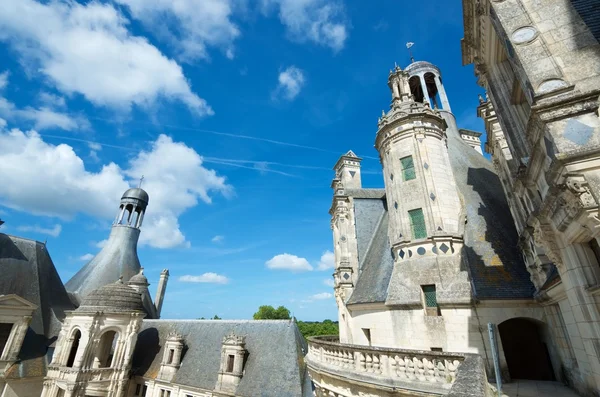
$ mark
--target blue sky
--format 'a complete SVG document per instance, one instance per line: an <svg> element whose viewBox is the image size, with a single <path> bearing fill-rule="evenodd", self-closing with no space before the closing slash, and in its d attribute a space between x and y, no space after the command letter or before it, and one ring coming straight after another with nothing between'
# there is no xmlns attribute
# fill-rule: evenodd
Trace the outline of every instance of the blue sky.
<svg viewBox="0 0 600 397"><path fill-rule="evenodd" d="M431 61L442 69L444 84L460 127L483 131L476 114L478 88L471 67L461 67L462 10L460 1L445 2L365 1L284 0L120 0L97 2L4 0L0 4L0 181L0 217L6 222L1 231L48 242L49 251L65 283L96 252L107 237L123 191L141 177L151 198L138 252L154 293L161 269L169 267L171 275L162 317L195 318L201 317L250 318L260 304L285 305L301 320L337 319L331 284L330 184L336 159L350 149L363 158L363 187L382 187L380 165L373 147L379 114L390 105L387 74L396 61L403 68L410 60L404 43L412 41L415 59Z"/></svg>

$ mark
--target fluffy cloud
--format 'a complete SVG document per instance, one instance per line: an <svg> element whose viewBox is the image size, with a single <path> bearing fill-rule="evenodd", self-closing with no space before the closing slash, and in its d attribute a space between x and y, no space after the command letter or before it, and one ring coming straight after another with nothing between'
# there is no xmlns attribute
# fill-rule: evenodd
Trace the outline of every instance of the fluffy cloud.
<svg viewBox="0 0 600 397"><path fill-rule="evenodd" d="M234 57L233 41L241 34L238 28L231 20L233 0L115 0L115 2L127 6L133 17L139 20L157 34L160 39L165 39L178 50L180 60L189 61L208 57L207 47L212 46L220 48L229 60ZM174 26L169 27L168 21L174 21Z"/></svg>
<svg viewBox="0 0 600 397"><path fill-rule="evenodd" d="M178 218L184 211L197 205L200 200L210 204L212 193L232 194L232 188L214 171L204 167L201 156L183 143L174 142L170 137L162 135L154 142L149 150L138 153L124 170L114 163L105 164L98 172L88 172L83 161L68 144L48 145L34 130L27 133L14 129L10 131L0 131L0 179L6 188L0 190L0 204L15 209L41 215L71 219L77 212L109 220L114 219L121 194L130 187L129 181L138 179L141 175L145 176L144 189L151 195L147 214L144 219L140 242L160 249L189 244L179 227Z"/></svg>
<svg viewBox="0 0 600 397"><path fill-rule="evenodd" d="M323 284L325 284L325 285L333 288L334 286L334 280L330 278L328 278L323 280Z"/></svg>
<svg viewBox="0 0 600 397"><path fill-rule="evenodd" d="M1 95L0 96L0 116L10 120L16 120L31 123L36 130L41 130L49 128L60 128L64 130L72 130L80 128L87 128L90 124L85 118L81 117L75 118L63 113L55 111L50 104L45 104L41 107L37 109L30 107L19 109L16 105L9 101ZM8 85L9 72L6 71L0 74L0 94ZM50 99L49 97L45 96L40 98L42 101Z"/></svg>
<svg viewBox="0 0 600 397"><path fill-rule="evenodd" d="M305 258L301 258L295 255L284 253L275 256L266 262L267 268L272 269L277 269L290 270L295 272L306 271L310 271L314 269L310 264Z"/></svg>
<svg viewBox="0 0 600 397"><path fill-rule="evenodd" d="M223 241L224 240L224 236L220 235L218 235L214 236L211 240L211 242L215 243L219 243Z"/></svg>
<svg viewBox="0 0 600 397"><path fill-rule="evenodd" d="M33 0L2 0L0 4L0 40L9 42L20 55L22 64L33 71L39 71L62 92L68 94L79 93L94 104L127 110L134 104L143 107L151 105L159 99L177 100L182 102L198 115L212 114L212 110L205 101L193 93L178 64L165 56L144 38L131 35L127 29L128 20L111 5L92 2L83 5L73 1L41 3Z"/></svg>
<svg viewBox="0 0 600 397"><path fill-rule="evenodd" d="M203 274L199 276L186 275L179 277L179 281L183 282L200 283L206 283L227 284L230 280L226 276L220 275L212 272L208 272Z"/></svg>
<svg viewBox="0 0 600 397"><path fill-rule="evenodd" d="M342 49L348 36L347 27L344 18L344 11L342 3L338 1L333 2L325 0L263 0L263 10L267 13L273 9L278 9L281 22L286 26L288 33L292 39L301 42L310 41L317 44L329 47L337 52Z"/></svg>
<svg viewBox="0 0 600 397"><path fill-rule="evenodd" d="M38 225L28 226L20 226L16 229L23 232L30 232L44 234L54 237L58 237L62 231L62 227L60 224L56 224L51 228L45 228Z"/></svg>
<svg viewBox="0 0 600 397"><path fill-rule="evenodd" d="M290 66L279 74L278 79L278 85L274 93L274 97L282 97L287 100L293 100L300 92L305 82L304 74L301 70L294 66Z"/></svg>
<svg viewBox="0 0 600 397"><path fill-rule="evenodd" d="M309 297L310 300L322 300L329 299L333 297L333 294L326 292L321 293L315 294Z"/></svg>
<svg viewBox="0 0 600 397"><path fill-rule="evenodd" d="M318 270L322 270L333 269L335 266L335 262L334 253L330 251L325 251L322 255L318 264L317 267Z"/></svg>
<svg viewBox="0 0 600 397"><path fill-rule="evenodd" d="M94 257L94 255L90 253L88 253L79 257L80 260L82 261L86 261L86 262L90 260Z"/></svg>

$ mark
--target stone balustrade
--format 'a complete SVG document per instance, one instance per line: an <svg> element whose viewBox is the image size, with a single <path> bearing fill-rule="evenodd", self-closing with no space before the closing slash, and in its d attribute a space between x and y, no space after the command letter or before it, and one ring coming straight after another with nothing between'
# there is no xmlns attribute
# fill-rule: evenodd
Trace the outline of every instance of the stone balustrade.
<svg viewBox="0 0 600 397"><path fill-rule="evenodd" d="M312 378L318 388L330 389L320 384L330 383L328 379L337 379L331 383L341 385L346 378L351 384L364 384L367 389L380 389L383 395L393 394L397 392L419 395L423 393L437 395L445 395L449 393L456 379L462 363L472 355L457 353L412 350L342 344L338 342L337 336L311 337L308 342L309 349L306 359Z"/></svg>

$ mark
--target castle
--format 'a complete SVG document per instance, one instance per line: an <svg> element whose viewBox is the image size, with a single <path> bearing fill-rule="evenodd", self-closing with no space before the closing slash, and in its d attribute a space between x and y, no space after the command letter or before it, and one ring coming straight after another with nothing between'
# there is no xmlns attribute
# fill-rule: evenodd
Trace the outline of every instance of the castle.
<svg viewBox="0 0 600 397"><path fill-rule="evenodd" d="M335 258L334 286L340 325L339 338L311 338L307 359L317 396L400 395L490 395L487 379L495 380L492 344L488 335L488 323L496 329L501 379L559 380L584 396L597 396L600 389L600 222L599 218L600 188L600 121L598 112L600 91L600 8L597 2L581 0L463 0L465 38L462 43L464 65L474 63L479 84L487 91L476 112L484 121L487 134L486 151L493 157L491 163L476 150L479 133L458 128L442 83L441 71L434 65L422 61L391 70L387 82L391 92L390 110L380 115L375 143L383 169L384 189L371 189L361 186L360 159L351 150L336 162L331 211ZM482 376L458 381L457 367Z"/></svg>
<svg viewBox="0 0 600 397"><path fill-rule="evenodd" d="M167 268L161 272L154 303L148 290L149 284L138 259L137 244L149 200L147 192L140 188L132 188L123 193L108 241L101 251L63 286L45 244L14 236L0 234L0 386L0 396L5 397L72 397L95 396L118 397L195 397L240 395L249 396L312 396L311 383L303 360L306 349L305 343L294 321L257 320L161 320L160 316L169 277Z"/></svg>

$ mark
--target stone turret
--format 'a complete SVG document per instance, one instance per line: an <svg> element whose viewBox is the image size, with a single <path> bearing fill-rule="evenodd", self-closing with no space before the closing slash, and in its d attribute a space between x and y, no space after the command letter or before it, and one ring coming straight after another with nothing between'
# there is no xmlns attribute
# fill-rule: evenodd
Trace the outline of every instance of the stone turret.
<svg viewBox="0 0 600 397"><path fill-rule="evenodd" d="M93 290L114 282L122 276L124 283L140 272L141 267L137 252L137 245L143 220L149 200L147 192L140 188L131 188L124 193L121 199L118 211L107 242L99 253L93 258L76 274L65 284L66 288L74 297L78 301Z"/></svg>
<svg viewBox="0 0 600 397"><path fill-rule="evenodd" d="M422 305L422 291L424 287L437 291L437 301L449 303L470 302L470 293L466 272L460 270L460 255L463 244L464 215L448 152L446 131L449 125L438 109L431 108L438 103L428 97L433 93L420 75L411 77L408 72L397 67L390 72L388 81L392 94L391 110L380 117L375 145L379 153L384 172L386 197L389 214L388 236L395 261L402 269L402 283L393 285L387 302L416 308ZM460 294L455 291L444 291L446 285L460 288ZM448 100L439 100L442 104Z"/></svg>

